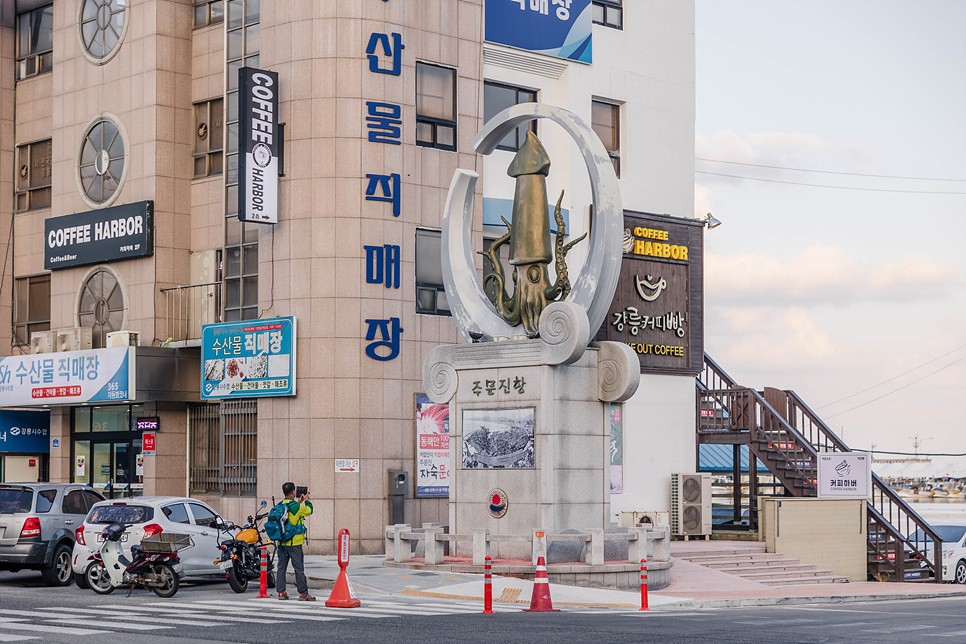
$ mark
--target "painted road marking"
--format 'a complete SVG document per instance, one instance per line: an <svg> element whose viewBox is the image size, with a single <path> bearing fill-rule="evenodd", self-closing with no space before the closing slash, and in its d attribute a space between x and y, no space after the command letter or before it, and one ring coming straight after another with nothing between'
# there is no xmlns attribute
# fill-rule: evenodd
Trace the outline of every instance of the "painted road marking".
<svg viewBox="0 0 966 644"><path fill-rule="evenodd" d="M73 628L56 626L48 626L32 624L27 624L16 622L7 618L0 618L0 628L15 630L21 630L53 634L74 635L89 635L107 633L111 632L102 630Z"/></svg>
<svg viewBox="0 0 966 644"><path fill-rule="evenodd" d="M148 631L168 629L173 628L170 626L144 624L133 622L129 620L121 622L114 621L110 619L98 619L98 625L109 626L117 628L127 629L141 631ZM54 622L61 624L71 624L79 626L89 625L92 622L90 618L86 618L76 617L46 618L45 621Z"/></svg>

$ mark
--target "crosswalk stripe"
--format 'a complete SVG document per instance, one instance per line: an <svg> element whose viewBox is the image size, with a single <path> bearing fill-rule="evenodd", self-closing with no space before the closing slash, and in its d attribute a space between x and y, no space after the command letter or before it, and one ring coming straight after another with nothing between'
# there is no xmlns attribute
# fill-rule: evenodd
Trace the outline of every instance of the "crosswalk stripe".
<svg viewBox="0 0 966 644"><path fill-rule="evenodd" d="M124 606L117 605L113 607L122 610L130 610L130 615L135 616L140 612L163 613L165 617L169 616L188 619L193 618L214 622L221 624L225 623L240 622L260 624L270 624L279 623L275 620L268 620L256 618L242 617L234 614L217 616L212 616L209 608L203 606L190 609L181 610L157 607L131 606ZM236 611L248 613L249 609L245 608ZM155 617L152 613L144 617Z"/></svg>
<svg viewBox="0 0 966 644"><path fill-rule="evenodd" d="M937 637L957 637L962 638L966 637L966 630L962 630L953 632L933 633L923 633L922 636Z"/></svg>
<svg viewBox="0 0 966 644"><path fill-rule="evenodd" d="M23 641L41 639L37 636L31 636L8 634L0 633L0 642L18 642Z"/></svg>
<svg viewBox="0 0 966 644"><path fill-rule="evenodd" d="M143 624L127 620L122 622L118 622L107 619L98 619L98 625L141 631L148 631L168 629L173 628L170 626ZM78 617L65 617L61 618L48 618L44 621L55 622L61 624L72 624L80 626L90 624L91 620Z"/></svg>
<svg viewBox="0 0 966 644"><path fill-rule="evenodd" d="M38 607L33 614L39 618L46 619L50 617L67 617L73 614L82 615L92 615L108 617L127 617L132 618L139 617L147 619L153 616L146 611L140 610L136 612L132 612L118 608L106 607L75 608L69 607Z"/></svg>
<svg viewBox="0 0 966 644"><path fill-rule="evenodd" d="M105 633L109 633L110 631L99 630L95 629L85 629L20 623L6 618L0 618L0 628L14 630L21 630L45 633L71 635L89 635Z"/></svg>

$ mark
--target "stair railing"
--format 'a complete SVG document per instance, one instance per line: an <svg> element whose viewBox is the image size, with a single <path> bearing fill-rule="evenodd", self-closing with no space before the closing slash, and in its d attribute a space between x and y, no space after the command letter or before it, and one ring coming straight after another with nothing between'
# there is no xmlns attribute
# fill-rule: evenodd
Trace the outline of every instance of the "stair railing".
<svg viewBox="0 0 966 644"><path fill-rule="evenodd" d="M870 517L881 524L883 530L893 535L909 548L914 556L925 562L938 583L942 583L942 540L929 524L903 499L888 486L879 476L872 472L872 497L869 503ZM788 416L790 423L818 449L822 451L852 452L845 444L794 391L786 390L788 405ZM893 560L897 571L896 581L903 581L901 553L897 551Z"/></svg>

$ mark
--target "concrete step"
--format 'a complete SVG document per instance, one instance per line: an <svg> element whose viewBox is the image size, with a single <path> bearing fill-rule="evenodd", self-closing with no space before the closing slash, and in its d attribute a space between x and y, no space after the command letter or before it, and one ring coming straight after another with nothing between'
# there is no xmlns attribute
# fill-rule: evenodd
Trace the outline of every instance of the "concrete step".
<svg viewBox="0 0 966 644"><path fill-rule="evenodd" d="M809 585L837 583L849 583L848 577L829 575L831 576L790 578L780 580L762 581L760 583L776 588L784 588L792 586Z"/></svg>
<svg viewBox="0 0 966 644"><path fill-rule="evenodd" d="M693 557L730 556L734 555L738 556L767 554L764 544L760 547L748 547L719 549L687 550L676 551L672 553L675 558L680 558L684 559Z"/></svg>
<svg viewBox="0 0 966 644"><path fill-rule="evenodd" d="M761 559L721 561L710 563L702 563L701 565L718 570L729 571L740 570L744 571L769 566L773 567L778 566L793 566L801 564L800 560L796 559L771 558L767 559Z"/></svg>
<svg viewBox="0 0 966 644"><path fill-rule="evenodd" d="M763 581L767 579L772 579L794 577L809 577L834 575L834 571L828 570L820 570L809 564L802 564L798 566L788 567L780 567L780 570L767 570L763 569L751 572L732 573L736 576L757 581Z"/></svg>
<svg viewBox="0 0 966 644"><path fill-rule="evenodd" d="M763 551L756 551L742 552L738 551L730 552L698 553L675 553L675 558L684 559L697 563L701 563L728 560L737 560L757 558L768 556L776 557L781 555L776 555L772 553L766 553Z"/></svg>

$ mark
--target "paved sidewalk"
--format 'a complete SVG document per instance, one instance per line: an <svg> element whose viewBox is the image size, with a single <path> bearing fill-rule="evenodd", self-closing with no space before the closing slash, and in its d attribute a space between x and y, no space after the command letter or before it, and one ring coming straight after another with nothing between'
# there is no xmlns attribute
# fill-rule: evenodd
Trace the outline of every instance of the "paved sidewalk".
<svg viewBox="0 0 966 644"><path fill-rule="evenodd" d="M966 596L966 587L951 584L870 582L802 585L777 589L770 586L675 558L670 584L665 590L649 592L649 608L658 610L858 602ZM364 601L366 595L390 595L483 600L483 575L387 568L382 555L363 555L350 558L348 574L354 588ZM640 592L549 584L554 606L594 607L633 610L640 608ZM310 587L326 593L331 589L339 571L336 556L306 555L305 564ZM493 576L493 596L495 601L529 604L534 582L510 577ZM672 552L698 549L702 543L709 549L725 548L730 544L719 540L711 542L672 542ZM294 585L294 576L289 571L289 583Z"/></svg>

